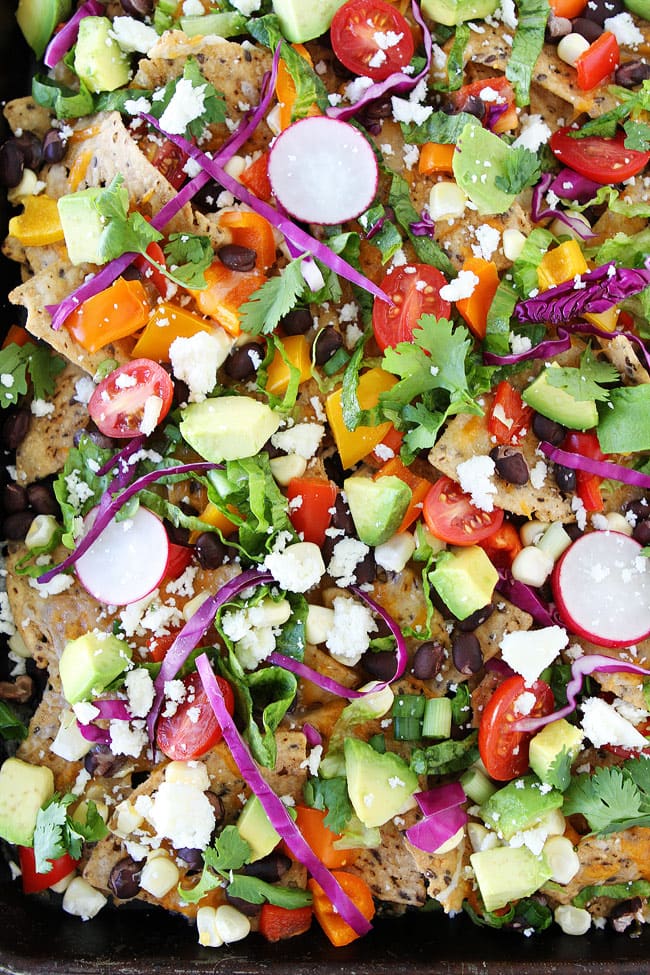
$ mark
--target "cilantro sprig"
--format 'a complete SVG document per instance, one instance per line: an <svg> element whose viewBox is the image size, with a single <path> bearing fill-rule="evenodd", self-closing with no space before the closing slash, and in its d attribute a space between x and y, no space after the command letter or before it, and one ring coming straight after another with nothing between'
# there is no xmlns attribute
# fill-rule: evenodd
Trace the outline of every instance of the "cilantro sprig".
<svg viewBox="0 0 650 975"><path fill-rule="evenodd" d="M609 362L594 357L590 342L582 353L579 367L555 367L547 369L545 374L549 385L566 392L578 401L594 400L606 402L609 398L609 391L604 384L614 383L620 378L616 368Z"/></svg>
<svg viewBox="0 0 650 975"><path fill-rule="evenodd" d="M54 355L48 347L28 342L21 346L12 342L0 351L0 407L5 408L16 404L21 396L27 394L31 380L35 399L44 399L54 393L57 375L65 368L65 362L61 357Z"/></svg>
<svg viewBox="0 0 650 975"><path fill-rule="evenodd" d="M223 95L204 77L195 58L189 57L185 63L182 75L169 81L164 88L159 90L151 98L151 113L155 118L160 119L171 102L176 97L186 102L188 93L186 84L181 87L182 82L189 82L195 96L202 105L201 113L189 121L183 133L186 139L194 138L199 139L204 135L208 125L224 123L226 116L226 107Z"/></svg>
<svg viewBox="0 0 650 975"><path fill-rule="evenodd" d="M67 852L74 859L80 859L83 843L97 841L108 835L108 829L99 814L94 802L88 800L85 823L72 819L68 814L68 807L78 798L70 793L63 796L56 792L52 797L38 812L33 840L36 872L41 873L49 873L53 866L49 861L58 859Z"/></svg>
<svg viewBox="0 0 650 975"><path fill-rule="evenodd" d="M565 795L563 810L566 816L579 812L585 817L592 831L601 834L621 831L634 826L650 826L650 762L641 757L627 760L619 766L598 768L591 776L586 773L575 776Z"/></svg>
<svg viewBox="0 0 650 975"><path fill-rule="evenodd" d="M8 705L4 701L0 701L0 737L6 740L23 740L27 737L28 729Z"/></svg>

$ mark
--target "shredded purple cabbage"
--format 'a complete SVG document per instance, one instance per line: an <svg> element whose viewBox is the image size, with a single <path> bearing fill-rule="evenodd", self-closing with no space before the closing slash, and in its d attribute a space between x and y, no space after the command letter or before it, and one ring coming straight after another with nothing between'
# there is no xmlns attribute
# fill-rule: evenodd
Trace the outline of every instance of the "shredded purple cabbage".
<svg viewBox="0 0 650 975"><path fill-rule="evenodd" d="M96 515L92 526L80 541L76 548L59 564L49 569L37 578L39 583L46 583L60 573L71 567L94 543L126 502L139 491L154 483L161 478L168 475L180 475L188 473L212 470L220 465L207 462L197 462L188 464L154 470L139 478L126 487L119 495L113 497L110 490L106 491L95 509Z"/></svg>
<svg viewBox="0 0 650 975"><path fill-rule="evenodd" d="M500 592L511 602L520 609L530 614L536 622L544 626L563 625L560 617L553 604L547 605L541 600L531 587L513 578L508 569L499 568L499 579L495 588Z"/></svg>
<svg viewBox="0 0 650 975"><path fill-rule="evenodd" d="M370 103L381 98L386 94L397 95L411 91L422 79L428 77L432 54L432 37L427 25L423 19L416 0L412 0L412 13L415 20L422 30L425 50L426 62L421 72L413 76L407 74L402 71L393 73L383 80L372 84L364 92L360 99L350 105L333 107L327 109L328 116L345 121L355 115Z"/></svg>
<svg viewBox="0 0 650 975"><path fill-rule="evenodd" d="M548 188L558 197L582 204L586 203L594 197L602 185L569 168L563 168L552 180Z"/></svg>
<svg viewBox="0 0 650 975"><path fill-rule="evenodd" d="M416 793L414 797L425 816L437 814L455 806L462 805L466 800L467 796L459 782L451 782L422 792Z"/></svg>
<svg viewBox="0 0 650 975"><path fill-rule="evenodd" d="M553 176L549 173L545 173L533 191L531 202L531 217L536 224L544 219L557 219L562 222L584 240L593 238L597 235L580 219L557 208L549 207L544 207L544 196L551 187Z"/></svg>
<svg viewBox="0 0 650 975"><path fill-rule="evenodd" d="M49 68L54 68L76 42L81 20L88 16L102 15L105 11L104 5L96 0L86 0L50 41L44 55L44 64Z"/></svg>
<svg viewBox="0 0 650 975"><path fill-rule="evenodd" d="M629 673L650 677L650 671L634 664L600 654L586 654L571 663L571 678L566 687L567 704L559 710L547 715L530 718L525 718L515 723L512 727L517 731L536 732L547 724L568 716L576 709L577 697L581 690L584 677L597 672L608 673Z"/></svg>
<svg viewBox="0 0 650 975"><path fill-rule="evenodd" d="M118 699L104 699L91 702L93 706L97 708L99 713L91 723L82 723L77 718L77 725L82 736L87 740L100 744L110 744L110 733L108 729L98 727L93 721L98 720L120 720L129 721L131 717L125 701Z"/></svg>
<svg viewBox="0 0 650 975"><path fill-rule="evenodd" d="M433 237L435 230L435 223L431 218L427 210L422 210L419 221L412 222L409 226L411 233L415 236L426 236ZM368 238L371 236L368 233Z"/></svg>
<svg viewBox="0 0 650 975"><path fill-rule="evenodd" d="M87 724L81 723L77 718L77 726L79 731L83 738L96 744L110 745L110 733L108 729L101 728L91 723Z"/></svg>
<svg viewBox="0 0 650 975"><path fill-rule="evenodd" d="M433 854L445 843L455 835L466 823L468 818L467 813L460 805L454 805L436 814L426 816L405 831L408 841L414 846L428 853Z"/></svg>
<svg viewBox="0 0 650 975"><path fill-rule="evenodd" d="M509 107L507 100L500 102L486 102L487 108L487 113L485 121L485 125L490 131L494 132L494 127L498 121L508 109Z"/></svg>
<svg viewBox="0 0 650 975"><path fill-rule="evenodd" d="M594 474L605 479L615 480L629 485L646 489L650 489L650 476L639 471L605 460L597 460L553 446L550 442L541 441L540 448L548 458L554 462L571 469L584 471L590 474Z"/></svg>
<svg viewBox="0 0 650 975"><path fill-rule="evenodd" d="M517 303L514 316L522 323L540 323L547 322L553 325L560 325L588 314L598 314L606 311L623 300L637 294L650 285L650 270L646 268L640 269L617 267L613 261L578 276L574 279L564 282L537 295Z"/></svg>
<svg viewBox="0 0 650 975"><path fill-rule="evenodd" d="M321 887L338 913L353 929L359 936L369 932L372 926L345 892L332 874L315 854L292 819L283 803L271 788L260 771L226 707L222 694L207 657L204 653L197 660L197 670L201 678L207 697L222 730L224 739L245 781L259 800L274 828L282 838L296 859L303 864Z"/></svg>
<svg viewBox="0 0 650 975"><path fill-rule="evenodd" d="M570 336L566 329L558 327L557 331L558 337L554 339L546 339L527 350L517 353L512 353L505 355L500 355L487 351L483 351L483 361L489 365L508 365L534 359L549 359L569 349L571 344Z"/></svg>
<svg viewBox="0 0 650 975"><path fill-rule="evenodd" d="M308 744L312 747L322 744L323 739L321 734L310 722L305 722L302 729Z"/></svg>

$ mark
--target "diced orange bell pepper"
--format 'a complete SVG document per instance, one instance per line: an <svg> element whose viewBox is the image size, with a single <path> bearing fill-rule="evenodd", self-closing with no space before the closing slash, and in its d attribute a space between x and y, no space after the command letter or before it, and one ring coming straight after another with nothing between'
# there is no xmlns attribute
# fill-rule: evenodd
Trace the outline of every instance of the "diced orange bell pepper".
<svg viewBox="0 0 650 975"><path fill-rule="evenodd" d="M296 823L305 840L323 864L330 869L340 868L354 862L360 853L360 849L339 850L334 847L334 842L341 838L340 834L332 832L324 823L328 811L313 808L302 805L296 805Z"/></svg>
<svg viewBox="0 0 650 975"><path fill-rule="evenodd" d="M359 937L350 925L342 918L318 883L312 878L307 882L313 896L313 908L314 914L325 934L334 946L339 947L349 944ZM335 870L333 875L343 889L363 915L370 921L374 915L375 909L371 888L362 877L339 870Z"/></svg>
<svg viewBox="0 0 650 975"><path fill-rule="evenodd" d="M553 13L556 17L571 19L578 18L586 5L587 0L549 0L550 6Z"/></svg>
<svg viewBox="0 0 650 975"><path fill-rule="evenodd" d="M444 173L451 174L453 171L452 161L455 148L453 144L427 142L422 145L418 162L418 170L421 175L430 175L438 173Z"/></svg>
<svg viewBox="0 0 650 975"><path fill-rule="evenodd" d="M406 483L411 489L412 495L410 503L397 532L405 532L422 513L424 499L432 485L432 482L417 475L401 462L400 457L394 457L385 463L381 469L373 476L374 480L386 476L396 476Z"/></svg>
<svg viewBox="0 0 650 975"><path fill-rule="evenodd" d="M282 131L292 123L292 118L296 96L296 90L294 82L283 60L279 61L276 84L276 94L280 106L279 123ZM307 49L301 44L292 44L293 49L313 67L313 61ZM318 107L315 103L310 106L307 115L309 116L321 114Z"/></svg>
<svg viewBox="0 0 650 975"><path fill-rule="evenodd" d="M262 904L259 920L259 932L268 942L275 942L297 936L306 933L311 926L313 913L311 906L290 909L267 903Z"/></svg>
<svg viewBox="0 0 650 975"><path fill-rule="evenodd" d="M474 273L478 277L478 281L471 296L456 301L456 307L474 335L480 340L485 338L487 326L487 315L499 283L498 271L494 262L478 257L470 257L465 260L462 270Z"/></svg>
<svg viewBox="0 0 650 975"><path fill-rule="evenodd" d="M64 235L56 200L45 194L34 196L28 196L24 198L24 209L22 213L10 219L9 224L9 235L14 237L25 246L42 246L51 244L64 240Z"/></svg>
<svg viewBox="0 0 650 975"><path fill-rule="evenodd" d="M1 346L3 349L10 345L16 345L21 347L33 340L31 336L23 326L13 324L9 326Z"/></svg>
<svg viewBox="0 0 650 975"><path fill-rule="evenodd" d="M220 530L224 537L228 537L236 531L237 526L216 505L212 502L208 502L206 506L199 515L200 520L207 524ZM190 543L194 544L201 532L197 531L190 534Z"/></svg>
<svg viewBox="0 0 650 975"><path fill-rule="evenodd" d="M354 432L348 429L344 421L342 407L342 390L338 389L327 397L325 405L328 420L344 469L351 467L374 449L386 436L392 425L389 421L373 427L359 426ZM397 382L397 378L379 368L373 368L364 373L360 378L357 391L357 398L362 409L370 409L377 405L381 393L390 389Z"/></svg>
<svg viewBox="0 0 650 975"><path fill-rule="evenodd" d="M286 357L293 366L299 369L300 373L299 385L305 382L311 378L311 358L310 345L303 334L284 337L282 343ZM288 387L291 377L290 369L277 349L267 371L266 391L277 396L284 395Z"/></svg>
<svg viewBox="0 0 650 975"><path fill-rule="evenodd" d="M392 426L386 435L382 440L366 458L366 463L370 466L378 469L384 465L386 461L399 454L402 445L404 434Z"/></svg>
<svg viewBox="0 0 650 975"><path fill-rule="evenodd" d="M240 175L240 182L256 196L260 199L266 202L270 202L272 195L272 189L268 173L269 151L266 151L251 163Z"/></svg>
<svg viewBox="0 0 650 975"><path fill-rule="evenodd" d="M207 288L191 292L201 313L207 315L215 320L233 336L239 335L240 329L239 309L268 278L258 269L248 272L232 271L216 259L205 272Z"/></svg>
<svg viewBox="0 0 650 975"><path fill-rule="evenodd" d="M169 361L169 349L172 342L179 337L188 338L202 331L210 333L215 331L214 323L171 303L161 301L155 308L132 353L134 358L144 357L160 362Z"/></svg>
<svg viewBox="0 0 650 975"><path fill-rule="evenodd" d="M116 281L108 288L82 303L68 318L65 324L72 337L92 354L110 343L126 337L136 332L146 324L151 310L145 289L139 280L127 280L119 276Z"/></svg>
<svg viewBox="0 0 650 975"><path fill-rule="evenodd" d="M578 242L572 239L560 244L546 253L537 268L537 273L540 289L544 291L558 285L586 272L589 268L586 260ZM599 314L586 313L585 319L598 327L608 331L613 331L616 327L619 311L615 306Z"/></svg>
<svg viewBox="0 0 650 975"><path fill-rule="evenodd" d="M221 213L218 220L220 226L230 231L232 243L252 249L256 252L256 268L265 271L275 263L276 255L276 247L273 229L269 221L253 211L233 210L228 210Z"/></svg>

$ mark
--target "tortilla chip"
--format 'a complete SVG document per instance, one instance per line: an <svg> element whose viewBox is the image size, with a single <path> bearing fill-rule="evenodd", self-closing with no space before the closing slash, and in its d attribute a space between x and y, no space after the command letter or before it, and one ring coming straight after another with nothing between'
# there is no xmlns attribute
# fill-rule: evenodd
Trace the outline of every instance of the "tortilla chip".
<svg viewBox="0 0 650 975"><path fill-rule="evenodd" d="M429 854L413 846L406 841L411 855L418 869L426 879L428 896L438 901L446 913L460 911L471 886L471 881L468 870L471 848L465 836L460 844L448 853L439 855Z"/></svg>
<svg viewBox="0 0 650 975"><path fill-rule="evenodd" d="M402 906L422 906L426 899L426 894L424 878L413 871L413 859L409 851L409 847L403 834L391 820L380 828L381 844L377 849L364 849L356 858L353 863L346 867L346 871L363 877L369 885L376 899Z"/></svg>

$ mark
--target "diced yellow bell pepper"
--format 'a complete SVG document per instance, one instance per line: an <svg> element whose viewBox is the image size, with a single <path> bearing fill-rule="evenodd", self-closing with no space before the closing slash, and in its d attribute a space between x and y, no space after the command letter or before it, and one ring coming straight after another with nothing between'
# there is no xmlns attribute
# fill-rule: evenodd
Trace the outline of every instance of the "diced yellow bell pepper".
<svg viewBox="0 0 650 975"><path fill-rule="evenodd" d="M562 243L544 255L537 270L540 289L543 291L556 286L588 271L589 267L578 242L572 239ZM607 331L612 331L616 328L619 312L618 307L614 306L605 312L594 314L589 313L584 315L585 319L597 327Z"/></svg>
<svg viewBox="0 0 650 975"><path fill-rule="evenodd" d="M178 337L189 338L201 331L211 333L220 328L214 322L206 320L197 315L169 302L160 302L153 311L132 353L133 358L145 357L161 362L170 361L169 349L172 342Z"/></svg>
<svg viewBox="0 0 650 975"><path fill-rule="evenodd" d="M329 395L325 404L327 416L344 469L351 467L369 453L384 439L391 427L391 422L386 422L375 427L361 426L351 432L345 425L342 409L342 391L339 389ZM364 373L360 378L357 391L357 396L362 409L370 409L378 404L380 393L387 391L397 382L397 378L379 368L373 368Z"/></svg>
<svg viewBox="0 0 650 975"><path fill-rule="evenodd" d="M205 523L219 529L226 538L235 532L237 526L212 502L208 502L206 506L198 517ZM198 529L190 534L190 543L194 544L201 533Z"/></svg>
<svg viewBox="0 0 650 975"><path fill-rule="evenodd" d="M55 243L64 240L64 234L60 219L56 200L45 194L25 197L23 212L9 221L9 234L14 237L25 246L41 246Z"/></svg>
<svg viewBox="0 0 650 975"><path fill-rule="evenodd" d="M311 379L311 365L310 346L304 335L299 334L283 338L282 342L285 354L290 363L300 371L299 385ZM277 349L274 357L268 368L267 374L266 391L277 396L282 396L286 392L290 379L290 369Z"/></svg>

